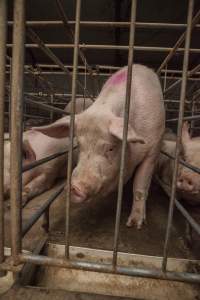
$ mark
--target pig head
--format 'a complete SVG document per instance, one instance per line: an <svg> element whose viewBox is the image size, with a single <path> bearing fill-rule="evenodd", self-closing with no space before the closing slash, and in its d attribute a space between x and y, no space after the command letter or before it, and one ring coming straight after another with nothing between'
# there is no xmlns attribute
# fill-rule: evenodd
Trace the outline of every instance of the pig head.
<svg viewBox="0 0 200 300"><path fill-rule="evenodd" d="M79 156L78 163L72 174L71 188L72 198L72 202L82 202L86 200L89 200L94 197L103 196L114 190L118 182L123 131L123 118L117 117L110 112L108 113L103 112L94 113L91 106L87 112L75 116L75 133L79 147ZM59 138L65 137L69 135L69 129L70 121L69 117L65 117L55 123L47 126L33 128L49 136ZM131 163L131 143L145 143L143 138L137 134L129 124L127 142L127 155L126 155Z"/></svg>

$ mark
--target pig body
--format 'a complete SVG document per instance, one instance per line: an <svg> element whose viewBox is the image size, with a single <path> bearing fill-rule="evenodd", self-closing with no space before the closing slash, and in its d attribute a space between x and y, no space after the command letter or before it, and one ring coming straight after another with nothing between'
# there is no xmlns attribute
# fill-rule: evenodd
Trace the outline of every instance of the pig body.
<svg viewBox="0 0 200 300"><path fill-rule="evenodd" d="M78 114L82 112L87 109L87 108L93 104L93 101L89 98L77 98L75 101L75 114ZM71 102L69 102L64 109L66 112L70 114L71 112Z"/></svg>
<svg viewBox="0 0 200 300"><path fill-rule="evenodd" d="M182 198L188 203L192 205L200 205L200 174L197 173L181 165L179 165L177 181L177 194L178 198ZM200 161L199 157L200 147L200 137L191 138L189 135L187 123L184 123L182 132L181 145L181 153L180 158L184 160L194 166L200 168ZM160 154L157 169L157 174L166 185L171 188L172 180L173 175L174 161L162 154ZM165 136L162 145L162 150L175 157L176 139L169 140L169 136Z"/></svg>
<svg viewBox="0 0 200 300"><path fill-rule="evenodd" d="M105 196L117 188L119 177L120 161L123 132L123 113L125 105L126 84L127 76L127 67L124 67L112 76L104 85L101 92L92 106L75 118L75 133L78 141L80 154L78 164L72 174L72 201L77 202L81 202L96 197L101 197ZM159 154L162 137L164 132L165 116L161 87L157 76L153 71L146 67L141 65L133 65L132 83L130 105L129 123L124 174L124 184L130 178L135 170L133 189L134 196L132 210L127 222L127 226L135 225L139 228L141 227L145 217L145 203L156 160ZM58 137L62 137L69 134L69 118L65 117L57 123L39 128L40 131L50 136Z"/></svg>

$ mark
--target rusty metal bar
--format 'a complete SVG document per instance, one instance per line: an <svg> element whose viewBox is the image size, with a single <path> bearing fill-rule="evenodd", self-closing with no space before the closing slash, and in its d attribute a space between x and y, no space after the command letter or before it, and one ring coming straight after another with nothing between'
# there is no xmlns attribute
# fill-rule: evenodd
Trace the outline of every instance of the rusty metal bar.
<svg viewBox="0 0 200 300"><path fill-rule="evenodd" d="M137 5L137 0L132 0L131 11L130 29L129 38L129 43L128 66L127 74L126 91L125 102L124 115L123 136L122 147L120 164L119 181L118 186L117 209L116 213L115 232L114 236L113 255L113 267L115 268L117 264L117 255L118 249L119 233L120 223L121 211L121 207L123 192L124 175L125 161L127 138L128 129L129 115L130 100L132 83L132 69L134 52L135 32L135 25Z"/></svg>
<svg viewBox="0 0 200 300"><path fill-rule="evenodd" d="M187 28L186 30L180 37L170 52L164 60L160 66L157 71L157 74L160 74L161 71L169 61L172 57L174 54L178 49L185 39L187 34ZM192 20L191 26L191 30L192 30L199 20L200 18L200 10L199 10Z"/></svg>
<svg viewBox="0 0 200 300"><path fill-rule="evenodd" d="M111 274L116 274L129 276L133 276L145 278L151 278L165 280L194 283L200 283L200 275L198 274L186 272L174 272L170 271L162 272L161 270L153 269L147 269L130 267L126 267L116 266L116 268L113 268L112 264L84 262L85 261L77 261L67 260L62 258L46 257L48 256L29 254L21 254L20 257L21 262L28 262L39 265L50 266L60 267L64 268L77 269L97 272Z"/></svg>
<svg viewBox="0 0 200 300"><path fill-rule="evenodd" d="M50 49L50 47L45 44L44 43L39 37L32 29L28 28L27 32L30 39L36 43L35 45L38 47L50 58L68 75L71 77L71 73L64 65L60 60ZM81 82L77 80L77 83L80 88L84 91L84 88ZM87 97L88 97L92 99L94 102L94 99L86 89ZM74 48L74 45L73 46Z"/></svg>
<svg viewBox="0 0 200 300"><path fill-rule="evenodd" d="M22 230L22 236L23 238L26 234L32 227L42 215L47 210L57 197L61 194L64 189L64 183L62 186L58 188L56 192L52 195L50 197L35 213L31 216L25 225L23 225Z"/></svg>
<svg viewBox="0 0 200 300"><path fill-rule="evenodd" d="M77 0L76 3L76 22L75 26L74 45L73 68L72 87L71 108L70 130L70 136L69 149L68 158L67 179L66 201L66 216L65 237L65 255L68 260L69 258L69 216L70 210L71 188L71 176L72 170L73 148L73 141L74 131L75 115L75 111L76 89L77 77L78 55L78 50L80 30L80 22L81 4L81 0Z"/></svg>
<svg viewBox="0 0 200 300"><path fill-rule="evenodd" d="M22 166L21 149L22 151L22 119L23 105L22 101L23 97L23 81L24 59L24 51L25 29L25 0L15 0L14 5L14 17L13 40L14 48L13 46L12 62L11 103L11 173L10 171L11 180L10 178L11 184L10 196L11 202L11 244L13 261L15 265L18 264L19 260L18 256L21 251L22 242L21 239L21 202L22 180L21 172Z"/></svg>
<svg viewBox="0 0 200 300"><path fill-rule="evenodd" d="M5 75L6 65L6 51L7 29L7 5L6 0L2 0L1 2L0 0L0 64L1 68L0 77L0 264L3 263L4 259L4 111L5 93L6 73ZM4 275L6 274L4 272L0 272L0 277Z"/></svg>
<svg viewBox="0 0 200 300"><path fill-rule="evenodd" d="M169 244L173 217L174 205L176 193L176 185L177 181L178 167L180 151L181 138L183 118L184 114L184 105L186 93L187 79L187 75L189 59L190 42L191 38L192 26L193 22L192 21L192 17L194 4L194 0L189 0L188 3L188 12L187 21L188 27L187 27L185 43L185 48L183 64L183 70L181 90L180 99L179 112L178 125L176 145L175 156L173 176L171 193L169 210L168 217L167 227L163 254L162 271L166 272L168 252L169 248Z"/></svg>
<svg viewBox="0 0 200 300"><path fill-rule="evenodd" d="M84 49L89 49L110 50L129 50L128 46L124 45L118 45L98 44L79 44L79 48ZM158 52L168 52L173 50L175 48L170 47L166 47L146 46L134 46L134 50L137 51ZM74 44L46 43L42 45L50 51L50 49L69 49L74 48ZM37 43L27 44L26 42L26 48L42 48L40 47L42 46ZM196 48L190 48L190 52L193 53L200 53L200 49ZM184 52L184 48L179 48L175 51L182 53ZM7 44L8 49L9 48L13 47L13 44ZM57 63L52 57L51 57L54 62ZM45 53L50 57L50 52L49 53L49 54ZM54 57L56 56L53 53Z"/></svg>
<svg viewBox="0 0 200 300"><path fill-rule="evenodd" d="M170 29L186 29L187 25L188 24L176 23L166 23L140 22L136 22L136 28L149 28ZM100 21L80 21L80 25L82 26L89 27L93 26L96 27L125 27L129 28L130 26L130 22L120 22ZM26 25L32 27L39 27L58 26L63 26L63 22L58 20L38 20L36 21L26 21ZM68 24L71 25L75 25L75 21L69 19ZM13 21L8 21L8 25L11 26L13 25ZM194 28L200 28L200 24L196 24Z"/></svg>

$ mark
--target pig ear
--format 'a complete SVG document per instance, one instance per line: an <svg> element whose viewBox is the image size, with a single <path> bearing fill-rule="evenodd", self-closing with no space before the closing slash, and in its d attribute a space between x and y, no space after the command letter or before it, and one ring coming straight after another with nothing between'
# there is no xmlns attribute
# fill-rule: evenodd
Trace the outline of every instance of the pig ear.
<svg viewBox="0 0 200 300"><path fill-rule="evenodd" d="M114 136L120 140L122 141L123 137L123 122L124 122L122 118L113 118L111 121L109 128L109 132ZM145 144L145 140L140 136L136 133L132 126L131 127L129 123L128 128L127 142L133 143L137 143Z"/></svg>
<svg viewBox="0 0 200 300"><path fill-rule="evenodd" d="M63 138L69 136L70 121L70 117L68 116L66 117L64 117L51 124L44 126L36 127L32 127L33 130L38 131L48 136L56 138Z"/></svg>
<svg viewBox="0 0 200 300"><path fill-rule="evenodd" d="M183 124L182 131L182 144L185 145L191 140L189 133L189 124L188 122L184 122Z"/></svg>
<svg viewBox="0 0 200 300"><path fill-rule="evenodd" d="M24 140L22 145L23 157L26 160L30 162L30 161L34 161L36 160L36 156L34 151L31 146L28 140Z"/></svg>

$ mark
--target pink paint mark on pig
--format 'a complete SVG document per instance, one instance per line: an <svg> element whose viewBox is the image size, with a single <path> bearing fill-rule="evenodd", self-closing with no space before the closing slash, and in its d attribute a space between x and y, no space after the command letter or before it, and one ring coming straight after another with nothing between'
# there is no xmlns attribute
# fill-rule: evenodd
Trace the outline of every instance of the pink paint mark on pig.
<svg viewBox="0 0 200 300"><path fill-rule="evenodd" d="M110 77L106 83L105 84L103 88L104 89L105 87L118 85L121 84L121 83L126 81L127 77L127 68L126 68L124 69L123 69L119 71Z"/></svg>

